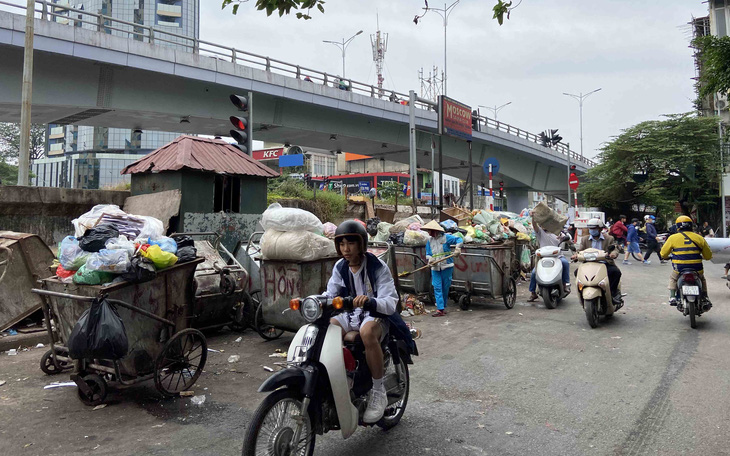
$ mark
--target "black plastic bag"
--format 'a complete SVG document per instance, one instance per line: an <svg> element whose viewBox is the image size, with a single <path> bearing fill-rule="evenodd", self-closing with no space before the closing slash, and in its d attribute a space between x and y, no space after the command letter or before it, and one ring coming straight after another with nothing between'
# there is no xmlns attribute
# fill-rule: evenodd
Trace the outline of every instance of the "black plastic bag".
<svg viewBox="0 0 730 456"><path fill-rule="evenodd" d="M108 302L106 298L95 298L89 310L84 312L74 327L68 339L69 356L73 359L101 359L114 360L123 358L128 353L128 341L124 325L114 306Z"/></svg>
<svg viewBox="0 0 730 456"><path fill-rule="evenodd" d="M80 248L85 251L92 252L97 252L105 248L106 241L112 238L117 238L119 235L119 231L112 225L104 224L86 230L85 234L80 238L78 239Z"/></svg>
<svg viewBox="0 0 730 456"><path fill-rule="evenodd" d="M134 283L140 283L152 280L156 277L156 270L153 262L148 258L140 256L136 256L131 259L129 268L125 273L121 274L123 280Z"/></svg>
<svg viewBox="0 0 730 456"><path fill-rule="evenodd" d="M374 236L378 234L378 225L381 221L382 220L378 217L374 217L369 219L366 221L366 231L372 236Z"/></svg>
<svg viewBox="0 0 730 456"><path fill-rule="evenodd" d="M179 250L182 247L194 247L194 241L192 237L187 235L177 234L179 235L173 235L172 238L176 243Z"/></svg>
<svg viewBox="0 0 730 456"><path fill-rule="evenodd" d="M193 246L186 246L178 249L177 254L178 259L177 264L183 263L191 261L195 259L197 254L197 249Z"/></svg>
<svg viewBox="0 0 730 456"><path fill-rule="evenodd" d="M404 243L404 236L405 232L398 232L400 233L395 233L390 235L389 240L389 242L395 245L403 245Z"/></svg>

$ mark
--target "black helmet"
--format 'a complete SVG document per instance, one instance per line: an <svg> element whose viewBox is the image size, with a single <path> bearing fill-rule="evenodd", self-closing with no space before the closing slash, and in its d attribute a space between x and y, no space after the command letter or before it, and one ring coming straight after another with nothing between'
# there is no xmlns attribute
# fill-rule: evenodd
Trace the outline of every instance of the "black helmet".
<svg viewBox="0 0 730 456"><path fill-rule="evenodd" d="M334 240L337 253L342 256L339 245L339 241L342 237L352 241L352 238L359 238L361 242L361 253L364 254L367 249L368 235L364 226L360 223L354 220L346 220L339 225L336 230Z"/></svg>

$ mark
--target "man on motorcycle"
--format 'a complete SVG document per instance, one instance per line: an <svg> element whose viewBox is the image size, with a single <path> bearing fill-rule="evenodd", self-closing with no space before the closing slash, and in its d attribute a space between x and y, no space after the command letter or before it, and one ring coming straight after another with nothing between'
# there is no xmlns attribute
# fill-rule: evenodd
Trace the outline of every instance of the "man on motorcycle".
<svg viewBox="0 0 730 456"><path fill-rule="evenodd" d="M696 271L702 280L702 300L704 312L713 307L707 295L707 283L703 273L702 261L712 259L712 253L708 244L702 236L692 231L693 223L690 217L684 215L676 218L677 233L670 236L665 243L660 253L661 258L666 259L671 255L673 267L669 282L670 298L670 306L677 306L676 294L677 290L677 281L681 272L689 270Z"/></svg>
<svg viewBox="0 0 730 456"><path fill-rule="evenodd" d="M559 246L561 241L555 234L548 232L541 227L539 225L533 218L532 224L538 244L540 248L548 246ZM570 264L566 258L561 254L559 257L562 265L562 278L566 292L570 294ZM534 302L539 298L536 292L537 286L536 270L533 268L530 279L529 290L531 294L527 301L530 302Z"/></svg>
<svg viewBox="0 0 730 456"><path fill-rule="evenodd" d="M328 297L347 296L354 297L352 311L342 313L331 319L329 323L341 327L343 336L350 331L358 331L365 347L366 360L372 376L373 385L363 418L364 422L370 424L378 422L383 416L387 403L386 389L383 383L384 369L384 361L381 342L388 332L387 317L395 312L399 299L390 270L386 263L367 251L368 236L365 227L352 219L340 224L336 230L334 239L337 252L342 258L335 265L325 293Z"/></svg>
<svg viewBox="0 0 730 456"><path fill-rule="evenodd" d="M621 302L621 297L618 288L622 274L619 268L615 264L614 259L618 257L618 253L615 249L615 239L610 235L602 233L603 225L601 220L596 218L588 220L587 224L589 234L581 238L577 251L581 251L592 248L607 252L609 258L605 261L611 294L615 306L620 306ZM577 259L577 253L570 258L573 260Z"/></svg>

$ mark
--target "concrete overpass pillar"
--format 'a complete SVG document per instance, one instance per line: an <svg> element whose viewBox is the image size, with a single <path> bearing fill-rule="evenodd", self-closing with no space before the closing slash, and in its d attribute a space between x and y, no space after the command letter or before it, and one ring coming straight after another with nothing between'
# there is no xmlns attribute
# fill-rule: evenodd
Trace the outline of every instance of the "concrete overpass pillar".
<svg viewBox="0 0 730 456"><path fill-rule="evenodd" d="M528 207L529 202L528 193L528 189L509 189L507 196L507 210L511 212L519 213L523 209Z"/></svg>

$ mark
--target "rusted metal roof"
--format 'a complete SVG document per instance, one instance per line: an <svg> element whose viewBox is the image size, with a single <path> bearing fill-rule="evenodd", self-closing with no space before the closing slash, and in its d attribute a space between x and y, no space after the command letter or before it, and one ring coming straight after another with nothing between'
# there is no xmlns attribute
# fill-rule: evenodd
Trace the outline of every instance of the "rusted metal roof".
<svg viewBox="0 0 730 456"><path fill-rule="evenodd" d="M213 172L223 174L268 177L278 177L279 174L245 154L234 146L222 140L183 135L124 168L121 174L149 173L187 169Z"/></svg>

